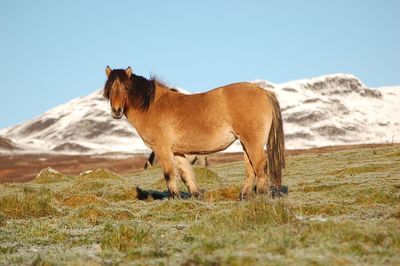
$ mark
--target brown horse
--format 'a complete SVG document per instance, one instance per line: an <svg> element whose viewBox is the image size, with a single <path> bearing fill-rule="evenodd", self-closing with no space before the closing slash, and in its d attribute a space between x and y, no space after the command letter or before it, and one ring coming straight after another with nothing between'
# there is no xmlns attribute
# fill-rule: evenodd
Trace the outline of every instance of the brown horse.
<svg viewBox="0 0 400 266"><path fill-rule="evenodd" d="M154 78L149 80L143 77L133 74L131 68L113 70L107 66L106 71L107 79L104 89L104 96L110 100L112 116L119 120L124 114L135 128L145 144L155 152L159 159L167 185L170 197L179 197L180 193L176 184L176 179L179 175L192 195L200 196L190 164L184 154L206 154L224 150L239 138L243 148L246 171L245 181L241 191L241 198L251 195L255 189L256 193L267 193L269 189L269 175L276 190L280 192L282 169L284 165L284 140L282 120L279 102L273 93L257 86L256 84L244 82L231 84L202 93L188 95L172 91L166 85ZM267 153L263 150L267 145Z"/></svg>

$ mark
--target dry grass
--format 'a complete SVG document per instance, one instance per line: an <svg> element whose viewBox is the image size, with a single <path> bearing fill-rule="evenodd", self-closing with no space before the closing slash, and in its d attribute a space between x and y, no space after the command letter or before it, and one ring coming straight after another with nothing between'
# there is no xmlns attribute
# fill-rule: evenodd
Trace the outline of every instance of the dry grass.
<svg viewBox="0 0 400 266"><path fill-rule="evenodd" d="M58 212L51 203L52 198L52 194L50 190L43 187L39 190L24 190L20 193L8 195L0 198L0 210L6 217L11 218L35 218L56 215Z"/></svg>
<svg viewBox="0 0 400 266"><path fill-rule="evenodd" d="M100 208L92 204L80 208L75 212L72 218L77 219L84 219L89 223L94 225L99 224L101 220L102 221L107 218L109 218L109 213Z"/></svg>
<svg viewBox="0 0 400 266"><path fill-rule="evenodd" d="M73 208L77 208L83 206L85 206L91 204L99 204L103 206L107 206L108 205L106 201L98 199L98 198L92 195L74 195L70 197L69 197L63 201L63 204L69 207Z"/></svg>
<svg viewBox="0 0 400 266"><path fill-rule="evenodd" d="M241 190L241 188L238 184L237 186L230 186L222 187L211 190L205 192L204 195L205 200L211 202L227 200L230 201L239 199L239 195Z"/></svg>
<svg viewBox="0 0 400 266"><path fill-rule="evenodd" d="M128 225L123 223L118 225L114 225L110 223L105 223L103 230L103 236L101 240L101 246L103 250L114 250L122 252L126 252L133 249L140 247L143 243L151 241L151 235L148 229L138 224L132 225Z"/></svg>
<svg viewBox="0 0 400 266"><path fill-rule="evenodd" d="M365 164L367 165L363 165L354 167L345 168L342 173L345 174L350 175L354 175L364 173L376 172L387 169L391 166L390 165L384 164Z"/></svg>
<svg viewBox="0 0 400 266"><path fill-rule="evenodd" d="M141 201L137 199L136 190L137 185L147 190L166 190L158 167L126 178L102 169L84 173L78 176L68 176L52 171L45 170L30 184L5 184L0 186L0 264L65 265L266 265L400 265L400 147L390 146L381 148L372 147L318 154L305 153L289 156L283 182L289 186L289 197L282 199L270 199L265 196L258 196L243 202L237 200L243 180L244 171L241 163L232 163L208 168L195 168L199 186L205 191L203 200L157 200ZM180 183L181 190L187 190Z"/></svg>
<svg viewBox="0 0 400 266"><path fill-rule="evenodd" d="M78 178L81 179L122 179L122 177L117 174L110 171L106 169L97 169L93 171L91 170L86 171L80 174Z"/></svg>

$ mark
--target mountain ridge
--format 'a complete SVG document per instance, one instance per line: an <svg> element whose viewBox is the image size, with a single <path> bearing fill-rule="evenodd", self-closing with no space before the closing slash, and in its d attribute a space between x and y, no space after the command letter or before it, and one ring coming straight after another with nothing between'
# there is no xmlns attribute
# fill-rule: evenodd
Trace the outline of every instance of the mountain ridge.
<svg viewBox="0 0 400 266"><path fill-rule="evenodd" d="M277 84L262 80L251 81L262 87L275 92L281 104L286 140L286 149L297 149L346 144L375 143L381 143L400 140L400 87L370 89L356 76L349 74L332 74L308 79L304 79ZM0 143L0 152L75 154L96 154L120 152L125 153L145 153L149 151L136 132L126 119L116 120L111 118L109 105L102 96L102 90L98 90L88 95L77 98L49 110L41 115L23 123L0 130L0 137L7 140ZM238 151L242 148L239 143L235 143L228 151Z"/></svg>

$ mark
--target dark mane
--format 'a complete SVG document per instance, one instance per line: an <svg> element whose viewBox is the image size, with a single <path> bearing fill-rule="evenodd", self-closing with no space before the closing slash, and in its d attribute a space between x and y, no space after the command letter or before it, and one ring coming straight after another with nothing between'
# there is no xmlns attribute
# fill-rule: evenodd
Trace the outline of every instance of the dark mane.
<svg viewBox="0 0 400 266"><path fill-rule="evenodd" d="M142 111L147 111L154 99L156 87L156 83L159 83L157 78L153 77L149 80L144 77L133 74L128 79L128 77L123 69L114 69L110 74L108 78L104 87L104 97L108 99L110 98L111 87L115 80L119 80L124 86L127 90L127 94L130 102L136 107ZM162 83L159 84L163 85Z"/></svg>
<svg viewBox="0 0 400 266"><path fill-rule="evenodd" d="M131 78L132 84L128 92L128 97L132 104L138 108L143 111L147 111L154 99L156 87L156 81L151 79L149 80L141 76L136 75L132 74Z"/></svg>

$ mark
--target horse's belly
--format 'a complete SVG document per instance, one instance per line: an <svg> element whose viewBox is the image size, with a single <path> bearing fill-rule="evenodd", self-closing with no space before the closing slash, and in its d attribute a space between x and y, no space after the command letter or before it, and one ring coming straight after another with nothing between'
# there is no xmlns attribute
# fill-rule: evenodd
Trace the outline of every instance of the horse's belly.
<svg viewBox="0 0 400 266"><path fill-rule="evenodd" d="M204 154L216 152L224 150L232 144L237 138L233 133L229 132L223 132L215 134L198 134L194 137L183 137L175 144L173 148L174 152L178 153L191 154Z"/></svg>

